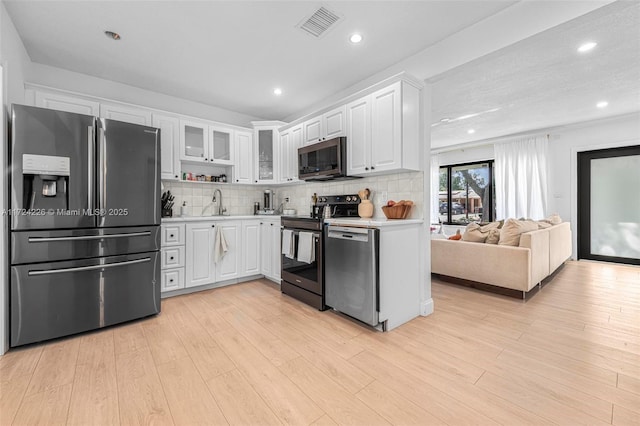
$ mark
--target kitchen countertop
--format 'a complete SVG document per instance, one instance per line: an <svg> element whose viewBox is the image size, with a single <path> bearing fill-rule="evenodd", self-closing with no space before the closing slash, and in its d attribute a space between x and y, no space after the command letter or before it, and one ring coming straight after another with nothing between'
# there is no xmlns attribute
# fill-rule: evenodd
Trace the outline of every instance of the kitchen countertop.
<svg viewBox="0 0 640 426"><path fill-rule="evenodd" d="M236 220L259 219L280 219L280 215L212 215L210 216L184 216L168 217L162 218L161 222L164 223L192 222L203 221L213 221Z"/></svg>
<svg viewBox="0 0 640 426"><path fill-rule="evenodd" d="M324 219L325 224L335 225L365 227L374 227L378 228L398 226L415 225L424 223L424 219L397 219L375 218L335 218L331 219Z"/></svg>

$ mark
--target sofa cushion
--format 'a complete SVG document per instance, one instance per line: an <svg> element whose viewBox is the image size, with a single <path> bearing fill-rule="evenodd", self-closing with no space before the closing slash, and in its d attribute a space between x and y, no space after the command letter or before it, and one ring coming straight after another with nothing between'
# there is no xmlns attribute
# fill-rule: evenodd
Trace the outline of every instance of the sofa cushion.
<svg viewBox="0 0 640 426"><path fill-rule="evenodd" d="M498 244L500 237L500 229L491 229L488 234L487 238L485 241L486 244Z"/></svg>
<svg viewBox="0 0 640 426"><path fill-rule="evenodd" d="M513 219L507 219L500 231L500 238L498 244L501 245L518 246L520 242L520 235L523 233L538 230L538 223L531 221L524 221Z"/></svg>
<svg viewBox="0 0 640 426"><path fill-rule="evenodd" d="M462 237L463 241L484 243L486 240L491 230L497 230L499 226L499 222L493 222L481 226L477 223L472 223L468 224Z"/></svg>

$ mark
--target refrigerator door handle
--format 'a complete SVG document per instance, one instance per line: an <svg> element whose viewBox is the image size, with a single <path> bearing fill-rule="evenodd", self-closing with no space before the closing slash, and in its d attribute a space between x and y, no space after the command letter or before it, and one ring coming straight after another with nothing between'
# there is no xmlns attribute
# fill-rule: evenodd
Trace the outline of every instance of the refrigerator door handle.
<svg viewBox="0 0 640 426"><path fill-rule="evenodd" d="M45 270L37 270L28 272L28 276L35 276L53 274L73 272L86 271L110 268L130 265L149 262L152 259L149 257L140 259L114 263L97 265L80 267L70 268L55 269Z"/></svg>
<svg viewBox="0 0 640 426"><path fill-rule="evenodd" d="M150 236L152 232L148 231L143 232L127 233L118 234L98 235L79 236L59 237L28 237L28 243L50 242L70 241L93 240L115 238L135 237L146 236Z"/></svg>
<svg viewBox="0 0 640 426"><path fill-rule="evenodd" d="M101 124L99 130L99 149L100 151L99 156L100 160L99 169L99 188L98 207L101 216L99 220L100 222L100 226L102 226L104 221L104 217L103 213L106 206L106 171L106 154L105 127L104 121L101 120Z"/></svg>
<svg viewBox="0 0 640 426"><path fill-rule="evenodd" d="M88 202L87 207L91 212L94 208L93 192L94 184L95 169L94 156L94 127L89 125L88 130L87 140L88 144L88 187L87 193L88 197Z"/></svg>

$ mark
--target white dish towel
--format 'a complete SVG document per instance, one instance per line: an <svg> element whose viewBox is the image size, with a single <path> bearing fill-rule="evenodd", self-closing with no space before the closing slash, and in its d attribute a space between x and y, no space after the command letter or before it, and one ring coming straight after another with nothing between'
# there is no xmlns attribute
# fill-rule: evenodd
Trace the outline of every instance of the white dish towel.
<svg viewBox="0 0 640 426"><path fill-rule="evenodd" d="M315 243L314 239L315 235L310 232L299 232L299 236L298 251L297 260L300 262L309 263L313 263L315 260Z"/></svg>
<svg viewBox="0 0 640 426"><path fill-rule="evenodd" d="M282 233L282 253L288 258L293 259L295 256L294 240L293 235L293 230L284 229Z"/></svg>
<svg viewBox="0 0 640 426"><path fill-rule="evenodd" d="M218 227L216 234L214 245L214 261L216 264L220 262L226 254L228 250L228 244L225 238L222 228Z"/></svg>

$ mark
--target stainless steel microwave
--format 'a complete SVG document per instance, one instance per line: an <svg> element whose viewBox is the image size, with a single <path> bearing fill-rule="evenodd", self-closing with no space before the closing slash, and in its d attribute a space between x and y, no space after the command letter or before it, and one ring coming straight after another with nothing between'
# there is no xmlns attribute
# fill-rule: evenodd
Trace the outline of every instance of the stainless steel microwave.
<svg viewBox="0 0 640 426"><path fill-rule="evenodd" d="M347 165L346 156L346 137L339 137L306 146L298 149L298 177L302 180L328 180L345 177Z"/></svg>

